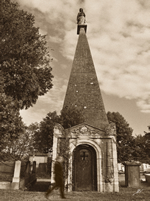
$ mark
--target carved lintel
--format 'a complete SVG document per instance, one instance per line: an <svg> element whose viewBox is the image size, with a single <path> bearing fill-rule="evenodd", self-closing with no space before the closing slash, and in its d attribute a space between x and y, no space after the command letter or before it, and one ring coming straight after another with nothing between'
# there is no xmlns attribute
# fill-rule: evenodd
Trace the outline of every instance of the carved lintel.
<svg viewBox="0 0 150 201"><path fill-rule="evenodd" d="M99 131L96 129L89 127L91 126L85 125L81 125L73 129L71 129L70 134L71 137L76 137L74 138L83 137L88 137L88 138L90 137L95 138L93 137L98 137L99 135Z"/></svg>

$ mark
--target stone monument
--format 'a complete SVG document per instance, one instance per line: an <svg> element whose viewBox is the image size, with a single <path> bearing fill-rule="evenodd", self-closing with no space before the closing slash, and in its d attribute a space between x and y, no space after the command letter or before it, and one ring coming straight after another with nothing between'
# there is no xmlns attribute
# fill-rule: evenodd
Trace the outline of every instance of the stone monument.
<svg viewBox="0 0 150 201"><path fill-rule="evenodd" d="M60 153L61 142L67 139L68 141L69 155L67 171L67 177L65 181L68 191L82 191L115 192L119 192L117 158L116 141L116 131L115 124L108 122L100 89L95 69L86 34L85 14L83 12L80 8L80 12L77 17L77 33L79 36L73 63L63 107L74 107L82 110L84 118L84 122L68 129L64 129L61 125L57 124L54 129L53 142L53 153L52 160L54 161ZM52 165L51 177L53 183L53 163Z"/></svg>

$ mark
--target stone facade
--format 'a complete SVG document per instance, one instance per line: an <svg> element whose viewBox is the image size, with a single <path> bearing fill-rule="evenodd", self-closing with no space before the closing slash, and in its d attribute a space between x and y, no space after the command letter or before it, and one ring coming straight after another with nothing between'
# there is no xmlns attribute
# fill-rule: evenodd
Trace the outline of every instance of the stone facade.
<svg viewBox="0 0 150 201"><path fill-rule="evenodd" d="M95 149L96 153L97 175L97 191L102 192L119 192L118 181L117 156L116 145L116 138L114 130L114 126L113 124L113 128L108 128L110 129L110 133L108 135L108 129L106 129L102 130L96 129L87 124L84 123L73 127L69 129L64 130L61 126L62 125L57 124L54 129L54 137L53 142L55 143L53 149L53 161L55 161L56 157L56 156L60 154L59 143L61 139L65 138L65 134L67 134L69 141L69 156L68 178L67 176L65 183L67 187L68 185L68 191L72 191L72 171L73 161L72 163L73 152L77 146L84 144L89 145ZM52 172L52 183L53 181L53 170Z"/></svg>

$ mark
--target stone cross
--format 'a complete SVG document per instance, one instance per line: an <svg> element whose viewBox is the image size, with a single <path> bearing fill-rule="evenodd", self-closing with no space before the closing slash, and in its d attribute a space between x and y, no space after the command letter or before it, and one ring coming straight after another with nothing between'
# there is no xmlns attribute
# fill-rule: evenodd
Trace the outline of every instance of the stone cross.
<svg viewBox="0 0 150 201"><path fill-rule="evenodd" d="M87 157L89 156L85 154L87 153L84 151L83 150L82 155L79 156L82 157L82 160L86 160L86 156Z"/></svg>

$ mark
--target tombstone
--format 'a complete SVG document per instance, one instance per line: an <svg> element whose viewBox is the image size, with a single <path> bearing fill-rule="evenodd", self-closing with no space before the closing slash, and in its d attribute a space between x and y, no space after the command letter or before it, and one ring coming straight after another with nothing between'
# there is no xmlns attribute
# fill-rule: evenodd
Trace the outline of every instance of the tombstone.
<svg viewBox="0 0 150 201"><path fill-rule="evenodd" d="M14 176L12 181L12 185L11 188L14 189L19 189L20 176L21 166L21 161L17 160L19 161L15 161Z"/></svg>
<svg viewBox="0 0 150 201"><path fill-rule="evenodd" d="M140 167L141 163L139 162L134 161L128 162L129 161L123 163L125 166L125 186L130 187L139 187L141 182L140 181Z"/></svg>
<svg viewBox="0 0 150 201"><path fill-rule="evenodd" d="M36 174L36 161L33 161L33 168L32 173Z"/></svg>
<svg viewBox="0 0 150 201"><path fill-rule="evenodd" d="M47 163L47 172L50 176L51 174L51 165L52 161L51 152L49 156L48 154Z"/></svg>
<svg viewBox="0 0 150 201"><path fill-rule="evenodd" d="M36 175L36 161L33 161L33 167L31 175L30 173L30 178L29 183L30 181L30 187L34 185L35 184L37 180Z"/></svg>
<svg viewBox="0 0 150 201"><path fill-rule="evenodd" d="M31 171L31 163L32 162L28 161L26 166L25 179L25 186L28 190L35 184L37 180L36 175L36 161L33 161L33 165L32 172Z"/></svg>
<svg viewBox="0 0 150 201"><path fill-rule="evenodd" d="M25 187L28 187L28 185L30 181L31 168L31 164L30 161L27 161L26 165L25 178Z"/></svg>

